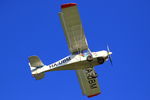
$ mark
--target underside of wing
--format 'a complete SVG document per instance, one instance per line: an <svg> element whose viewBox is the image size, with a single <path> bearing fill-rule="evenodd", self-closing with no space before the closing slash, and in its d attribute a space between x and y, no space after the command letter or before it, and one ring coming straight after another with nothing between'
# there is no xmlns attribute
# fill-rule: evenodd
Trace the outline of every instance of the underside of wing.
<svg viewBox="0 0 150 100"><path fill-rule="evenodd" d="M77 70L76 72L79 80L83 95L85 95L89 97L92 97L97 95L101 93L100 90L98 83L98 81L96 77L94 77L92 76L96 73L95 72L93 68L86 68L88 69Z"/></svg>
<svg viewBox="0 0 150 100"><path fill-rule="evenodd" d="M59 14L61 21L65 34L67 40L68 46L71 52L71 53L75 53L80 51L87 50L88 48L87 42L84 34L82 26L79 15L77 7L77 4L73 3L68 3L70 4L64 4L61 6L62 10Z"/></svg>

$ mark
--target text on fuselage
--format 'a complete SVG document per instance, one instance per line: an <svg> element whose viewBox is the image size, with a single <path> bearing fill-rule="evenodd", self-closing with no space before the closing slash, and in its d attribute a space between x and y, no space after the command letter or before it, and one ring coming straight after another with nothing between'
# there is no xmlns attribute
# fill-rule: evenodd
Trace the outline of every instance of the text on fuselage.
<svg viewBox="0 0 150 100"><path fill-rule="evenodd" d="M53 68L65 63L71 60L71 57L67 57L69 58L66 58L60 61L53 64L49 65L49 68Z"/></svg>

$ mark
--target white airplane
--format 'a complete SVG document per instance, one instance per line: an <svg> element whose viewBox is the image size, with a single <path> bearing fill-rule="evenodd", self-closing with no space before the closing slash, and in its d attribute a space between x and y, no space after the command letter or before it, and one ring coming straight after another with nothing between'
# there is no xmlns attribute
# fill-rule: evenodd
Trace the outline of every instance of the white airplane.
<svg viewBox="0 0 150 100"><path fill-rule="evenodd" d="M29 59L29 64L32 74L33 77L37 80L39 80L43 78L45 74L45 72L63 70L76 70L77 75L80 83L83 95L85 95L88 97L92 97L97 95L101 93L97 79L97 75L94 69L94 66L103 64L103 63L109 59L110 59L111 64L112 62L110 55L112 54L107 46L108 51L104 50L96 52L91 52L88 46L83 30L79 15L76 3L67 3L69 4L65 4L61 5L61 10L62 10L59 14L64 31L67 41L69 49L71 53L72 54L56 62L49 65L44 65L40 59L39 60L38 56L30 56Z"/></svg>

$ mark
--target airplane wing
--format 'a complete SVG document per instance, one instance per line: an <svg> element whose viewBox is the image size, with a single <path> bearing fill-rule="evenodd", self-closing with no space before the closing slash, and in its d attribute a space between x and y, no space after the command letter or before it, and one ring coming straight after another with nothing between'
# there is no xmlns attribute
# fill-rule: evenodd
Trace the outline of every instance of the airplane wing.
<svg viewBox="0 0 150 100"><path fill-rule="evenodd" d="M100 91L100 87L99 87L97 78L93 78L92 75L92 74L94 71L95 73L94 68L88 68L86 69L76 70L77 75L79 80L83 95L85 95L89 97L92 97L97 95L101 93Z"/></svg>
<svg viewBox="0 0 150 100"><path fill-rule="evenodd" d="M61 5L62 10L59 14L61 21L64 31L68 45L69 48L71 53L75 53L80 51L87 50L88 48L87 42L84 34L82 26L79 15L77 7L77 4L73 3L68 3L70 4L65 4Z"/></svg>

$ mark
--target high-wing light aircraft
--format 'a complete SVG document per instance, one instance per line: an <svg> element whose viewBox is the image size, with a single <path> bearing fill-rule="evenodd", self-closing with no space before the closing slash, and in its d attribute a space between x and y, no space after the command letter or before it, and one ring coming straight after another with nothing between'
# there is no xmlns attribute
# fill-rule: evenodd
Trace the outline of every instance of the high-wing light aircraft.
<svg viewBox="0 0 150 100"><path fill-rule="evenodd" d="M29 59L29 64L32 74L33 77L37 80L39 80L43 78L45 74L45 72L63 70L76 70L77 75L80 83L83 94L84 95L85 95L88 97L92 97L97 95L101 93L97 79L97 75L94 69L94 66L103 64L103 63L109 59L112 63L110 55L112 54L107 46L107 50L104 50L96 52L91 52L88 46L84 33L80 19L76 3L67 3L69 4L65 4L61 5L61 10L62 10L59 14L64 31L68 45L69 49L71 53L70 55L56 62L49 65L44 65L40 59L39 60L38 56L30 56Z"/></svg>

